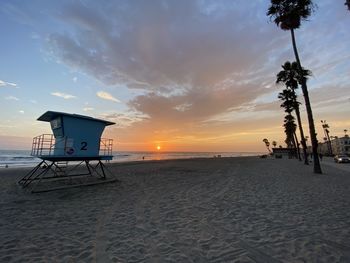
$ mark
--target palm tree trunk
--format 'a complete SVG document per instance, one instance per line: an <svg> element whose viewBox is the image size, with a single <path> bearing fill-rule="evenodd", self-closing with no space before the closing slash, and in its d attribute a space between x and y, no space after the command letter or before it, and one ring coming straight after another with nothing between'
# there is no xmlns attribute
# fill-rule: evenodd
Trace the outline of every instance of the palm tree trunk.
<svg viewBox="0 0 350 263"><path fill-rule="evenodd" d="M301 85L304 97L305 103L308 119L309 125L310 137L312 145L313 156L314 162L314 173L321 174L322 174L318 153L318 143L317 139L316 134L313 117L311 105L308 93L308 91L305 78L303 78L302 81ZM291 29L291 35L292 39L293 49L297 63L299 68L300 74L302 77L302 68L297 49L296 44L295 38L294 31L295 30Z"/></svg>
<svg viewBox="0 0 350 263"><path fill-rule="evenodd" d="M294 157L297 158L297 150L294 134L296 133L292 133L291 136L291 147L294 148L295 152L291 155L292 157L293 159Z"/></svg>
<svg viewBox="0 0 350 263"><path fill-rule="evenodd" d="M305 165L309 165L308 159L307 156L307 148L302 126L300 112L298 104L295 108L295 111L299 128L301 138L301 142L303 150L304 158L304 163Z"/></svg>
<svg viewBox="0 0 350 263"><path fill-rule="evenodd" d="M329 146L330 151L330 155L333 156L333 152L332 145L329 134L329 130L327 130L327 133L326 131Z"/></svg>
<svg viewBox="0 0 350 263"><path fill-rule="evenodd" d="M294 143L296 150L296 158L300 161L302 161L300 153L299 143L298 142L298 138L296 132L294 132Z"/></svg>

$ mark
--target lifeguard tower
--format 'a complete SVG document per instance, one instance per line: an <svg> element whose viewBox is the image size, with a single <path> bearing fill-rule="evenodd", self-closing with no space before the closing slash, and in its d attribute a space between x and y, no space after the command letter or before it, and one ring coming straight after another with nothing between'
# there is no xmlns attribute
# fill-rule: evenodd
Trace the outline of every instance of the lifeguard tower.
<svg viewBox="0 0 350 263"><path fill-rule="evenodd" d="M31 187L31 192L39 192L55 190L86 185L118 181L112 174L107 178L106 173L107 169L102 161L110 161L113 157L112 152L113 140L101 138L104 128L115 123L82 115L65 113L61 112L48 111L41 116L37 120L50 123L53 134L43 134L34 138L33 141L31 155L43 160L18 182L24 188ZM41 181L45 180L45 186L43 189ZM68 166L68 162L73 162L74 165Z"/></svg>

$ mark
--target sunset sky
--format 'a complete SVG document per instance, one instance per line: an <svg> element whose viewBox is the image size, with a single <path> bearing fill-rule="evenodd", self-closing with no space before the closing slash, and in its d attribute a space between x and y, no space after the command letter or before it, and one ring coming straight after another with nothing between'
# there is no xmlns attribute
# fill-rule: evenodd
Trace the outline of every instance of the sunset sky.
<svg viewBox="0 0 350 263"><path fill-rule="evenodd" d="M48 110L81 114L114 121L117 125L107 127L104 136L115 139L114 150L155 150L158 145L165 151L265 151L262 139L275 140L283 146L285 137L282 126L284 114L276 97L282 86L275 86L275 77L284 62L293 59L293 55L289 32L281 30L265 15L270 1L221 0L150 0L85 1L1 0L0 8L0 149L30 149L32 137L51 132L48 123L36 121L38 117ZM343 0L318 0L316 12L296 32L298 46L303 66L314 73L308 83L319 141L324 140L320 120L327 120L330 126L330 135L344 136L344 129L350 130L350 13L346 8ZM302 104L304 127L308 134L304 108Z"/></svg>

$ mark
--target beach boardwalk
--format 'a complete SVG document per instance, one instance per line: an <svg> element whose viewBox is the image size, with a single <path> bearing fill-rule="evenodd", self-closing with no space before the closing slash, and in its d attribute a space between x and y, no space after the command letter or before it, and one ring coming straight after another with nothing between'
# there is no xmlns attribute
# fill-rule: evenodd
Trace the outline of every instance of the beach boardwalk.
<svg viewBox="0 0 350 263"><path fill-rule="evenodd" d="M30 188L32 192L38 192L62 189L71 187L116 181L118 180L111 174L108 179L105 172L108 171L102 161L110 161L113 157L112 153L113 139L100 138L106 126L112 125L116 123L81 115L52 111L48 111L38 118L38 120L50 123L53 134L43 134L33 138L31 155L43 160L18 182L24 188ZM45 183L45 187L38 188L43 180L51 183ZM74 162L72 166L68 166L68 162ZM73 177L79 179L73 181Z"/></svg>

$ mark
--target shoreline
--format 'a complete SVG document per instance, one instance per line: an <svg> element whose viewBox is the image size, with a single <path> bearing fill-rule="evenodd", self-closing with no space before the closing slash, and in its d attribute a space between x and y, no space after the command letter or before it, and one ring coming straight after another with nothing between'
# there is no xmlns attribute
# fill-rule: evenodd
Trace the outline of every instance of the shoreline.
<svg viewBox="0 0 350 263"><path fill-rule="evenodd" d="M259 155L249 155L245 156L243 155L241 156L224 156L216 157L218 156L208 157L196 157L180 158L160 159L159 160L155 159L132 160L120 161L116 160L112 161L103 161L107 164L121 164L136 163L141 162L139 163L150 162L168 161L177 160L181 160L202 159L206 159L227 158L243 158L248 157L246 158L253 157L259 157ZM0 166L0 170L7 169L28 169L33 168L41 162L39 161L38 163L29 165L13 165L9 164L7 168L3 165ZM78 161L70 161L73 162L80 162ZM69 164L70 166L75 164ZM91 160L92 162L96 160Z"/></svg>

